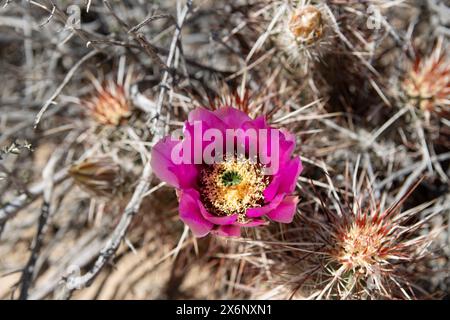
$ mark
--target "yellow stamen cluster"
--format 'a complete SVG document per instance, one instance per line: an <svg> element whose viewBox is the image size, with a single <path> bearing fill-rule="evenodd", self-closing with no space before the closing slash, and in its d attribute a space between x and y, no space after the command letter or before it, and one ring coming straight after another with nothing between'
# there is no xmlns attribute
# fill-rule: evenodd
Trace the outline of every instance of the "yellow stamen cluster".
<svg viewBox="0 0 450 320"><path fill-rule="evenodd" d="M322 36L323 32L323 22L322 15L319 9L315 7L310 5L299 9L293 13L288 24L288 27L290 31L294 36L296 40L303 43L310 44L318 40Z"/></svg>
<svg viewBox="0 0 450 320"><path fill-rule="evenodd" d="M203 201L205 205L210 212L219 216L226 216L234 214L238 214L238 221L244 224L247 220L245 213L248 208L260 207L264 200L263 194L262 194L268 183L268 179L264 175L260 165L247 159L241 159L231 158L220 163L211 165L203 169L201 174L202 192Z"/></svg>

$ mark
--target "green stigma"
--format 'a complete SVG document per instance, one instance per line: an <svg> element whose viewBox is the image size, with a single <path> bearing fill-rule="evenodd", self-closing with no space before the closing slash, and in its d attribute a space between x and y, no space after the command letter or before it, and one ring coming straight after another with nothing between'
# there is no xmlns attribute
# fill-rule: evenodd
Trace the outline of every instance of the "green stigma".
<svg viewBox="0 0 450 320"><path fill-rule="evenodd" d="M239 185L242 180L242 177L235 171L230 171L232 170L228 171L225 171L222 175L221 177L223 185L227 187Z"/></svg>

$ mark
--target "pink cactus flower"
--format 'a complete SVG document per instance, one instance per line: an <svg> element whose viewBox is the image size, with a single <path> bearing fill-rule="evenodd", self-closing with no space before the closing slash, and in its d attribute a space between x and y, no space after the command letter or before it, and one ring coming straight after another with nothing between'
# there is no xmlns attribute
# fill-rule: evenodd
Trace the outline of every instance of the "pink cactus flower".
<svg viewBox="0 0 450 320"><path fill-rule="evenodd" d="M223 236L240 236L241 227L253 227L265 225L272 221L284 223L291 223L295 214L298 197L293 195L298 177L302 170L302 164L299 156L293 156L295 145L295 139L293 135L283 130L270 127L263 116L252 119L245 113L232 107L224 107L214 111L198 108L191 112L184 126L182 139L167 135L152 148L151 165L157 177L178 190L180 219L188 226L196 237L202 237L211 233Z"/></svg>

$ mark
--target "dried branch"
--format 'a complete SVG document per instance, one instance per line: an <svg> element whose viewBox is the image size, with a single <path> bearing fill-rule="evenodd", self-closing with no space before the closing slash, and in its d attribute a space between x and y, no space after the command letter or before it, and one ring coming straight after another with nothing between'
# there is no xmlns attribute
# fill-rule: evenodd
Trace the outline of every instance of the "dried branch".
<svg viewBox="0 0 450 320"><path fill-rule="evenodd" d="M69 279L63 279L62 290L60 298L64 299L68 299L76 288L80 288L90 284L100 272L109 260L115 253L124 238L127 231L134 216L139 210L142 201L149 187L152 174L152 170L149 159L145 166L139 183L136 188L130 201L126 207L119 222L110 238L105 245L92 268L84 275L77 277L69 276ZM192 6L192 1L188 0L178 22L178 26L174 34L172 43L167 61L167 66L171 67L176 48L176 44L179 40L183 24ZM158 110L161 111L164 99L164 95L166 91L166 86L162 85L160 92L158 103ZM162 130L153 136L153 144L162 137ZM163 77L162 84L165 84L169 75L168 71L166 70Z"/></svg>
<svg viewBox="0 0 450 320"><path fill-rule="evenodd" d="M86 61L98 53L98 51L97 50L93 50L80 59L69 71L63 81L60 85L46 102L38 113L34 122L35 129L38 125L43 115L48 108L51 104L55 104L54 99L60 94L63 89L71 79L79 67Z"/></svg>
<svg viewBox="0 0 450 320"><path fill-rule="evenodd" d="M12 200L1 208L0 209L0 226L3 226L7 220L13 217L18 211L22 209L29 204L43 193L47 185L45 181L39 183L30 187L27 193L21 194ZM53 183L54 185L58 184L64 180L68 177L67 173L67 169L63 169L54 174L53 179Z"/></svg>
<svg viewBox="0 0 450 320"><path fill-rule="evenodd" d="M41 209L41 214L38 221L38 226L36 236L31 250L31 254L22 274L20 281L21 285L19 299L25 301L28 297L28 291L32 283L35 267L35 265L42 247L45 234L45 232L50 215L51 209L51 199L53 192L53 188L54 184L53 179L53 175L56 164L62 156L62 151L60 148L58 153L57 152L51 157L43 171L43 182L45 186L43 199L43 203Z"/></svg>

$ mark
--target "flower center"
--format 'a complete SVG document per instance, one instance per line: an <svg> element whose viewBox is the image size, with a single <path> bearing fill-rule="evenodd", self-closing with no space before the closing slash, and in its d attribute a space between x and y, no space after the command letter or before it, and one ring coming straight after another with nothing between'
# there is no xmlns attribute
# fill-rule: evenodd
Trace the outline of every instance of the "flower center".
<svg viewBox="0 0 450 320"><path fill-rule="evenodd" d="M201 180L200 178L202 200L206 208L212 213L219 216L226 216L238 214L238 221L244 223L248 220L245 215L247 208L260 207L264 201L263 192L268 184L268 178L264 175L260 164L251 161L247 159L241 159L231 158L220 163L207 166L201 171Z"/></svg>
<svg viewBox="0 0 450 320"><path fill-rule="evenodd" d="M227 187L236 186L240 184L242 180L242 178L237 171L225 171L222 176L222 181L223 185Z"/></svg>

